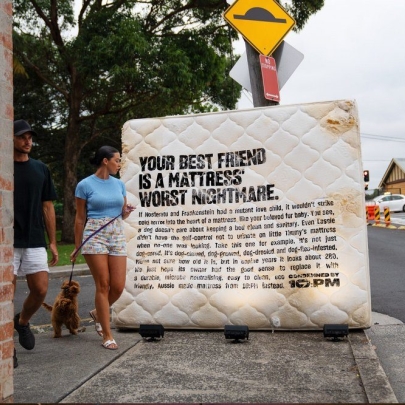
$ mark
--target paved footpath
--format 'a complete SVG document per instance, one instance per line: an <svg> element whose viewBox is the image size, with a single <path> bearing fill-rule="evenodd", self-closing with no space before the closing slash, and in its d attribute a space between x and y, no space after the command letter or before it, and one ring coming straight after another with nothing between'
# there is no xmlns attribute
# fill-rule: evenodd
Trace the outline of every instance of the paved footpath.
<svg viewBox="0 0 405 405"><path fill-rule="evenodd" d="M20 347L15 336L19 365L14 371L14 402L19 403L243 403L392 403L405 402L404 381L405 372L403 355L405 342L404 326L400 321L373 313L374 326L366 331L359 330L350 332L348 337L338 342L324 339L322 331L307 332L251 331L248 340L235 343L224 338L223 331L179 330L166 330L163 339L151 342L142 339L136 330L114 332L120 349L113 351L104 349L92 325L77 336L71 336L64 330L62 339L53 339L51 330L36 335L36 348L29 352Z"/></svg>
<svg viewBox="0 0 405 405"><path fill-rule="evenodd" d="M109 351L101 347L101 341L92 327L77 336L70 336L66 331L62 339L53 339L50 332L36 335L37 341L36 348L32 351L18 350L19 367L15 371L15 403L46 403L148 403L165 402L210 403L214 402L243 403L326 403L396 403L397 399L372 347L363 332L351 332L348 338L338 342L326 340L321 332L251 332L248 340L237 344L225 339L222 331L166 331L163 340L152 342L143 340L136 331L115 333L116 339L120 347L118 351Z"/></svg>

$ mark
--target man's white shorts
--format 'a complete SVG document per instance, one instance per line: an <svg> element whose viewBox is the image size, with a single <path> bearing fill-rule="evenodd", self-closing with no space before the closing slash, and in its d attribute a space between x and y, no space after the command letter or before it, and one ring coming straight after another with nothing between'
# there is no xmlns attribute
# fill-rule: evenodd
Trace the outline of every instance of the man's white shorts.
<svg viewBox="0 0 405 405"><path fill-rule="evenodd" d="M47 250L43 247L38 248L14 248L14 258L13 262L14 268L14 275L19 276L34 274L38 272L43 271L49 272L49 269L47 259Z"/></svg>

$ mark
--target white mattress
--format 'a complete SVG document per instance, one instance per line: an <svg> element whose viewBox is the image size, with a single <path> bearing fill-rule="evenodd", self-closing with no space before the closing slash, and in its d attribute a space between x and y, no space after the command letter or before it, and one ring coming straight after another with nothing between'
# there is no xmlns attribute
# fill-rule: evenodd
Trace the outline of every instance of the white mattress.
<svg viewBox="0 0 405 405"><path fill-rule="evenodd" d="M298 105L278 106L204 114L132 120L125 123L122 134L123 152L123 166L121 176L126 185L129 202L138 208L125 222L128 247L127 281L124 292L113 308L113 321L118 328L133 328L145 323L158 323L167 328L221 328L228 324L248 325L252 329L321 329L324 324L343 323L352 328L370 327L371 313L368 253L358 114L355 102L343 100Z"/></svg>

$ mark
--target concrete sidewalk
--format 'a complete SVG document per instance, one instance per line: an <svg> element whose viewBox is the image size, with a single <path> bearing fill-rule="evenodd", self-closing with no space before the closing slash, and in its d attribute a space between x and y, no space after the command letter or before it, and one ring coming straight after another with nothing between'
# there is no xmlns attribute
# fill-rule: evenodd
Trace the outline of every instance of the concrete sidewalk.
<svg viewBox="0 0 405 405"><path fill-rule="evenodd" d="M223 331L204 331L166 330L163 339L153 342L143 340L136 330L114 332L119 348L116 352L101 347L101 339L94 330L94 324L87 325L87 330L73 337L64 329L62 339L53 339L50 329L36 334L36 348L29 352L20 347L16 333L15 340L19 365L14 371L14 402L19 403L194 403L388 403L405 402L405 361L402 355L405 348L405 324L390 317L373 313L373 326L367 330L350 331L348 338L335 342L325 339L321 331L312 332L250 331L249 339L237 344L225 339ZM70 277L71 266L52 268L50 277ZM75 275L88 275L87 265L76 265Z"/></svg>
<svg viewBox="0 0 405 405"><path fill-rule="evenodd" d="M53 339L50 331L36 335L36 348L30 352L19 347L17 335L15 339L19 365L14 371L14 403L154 403L159 402L186 403L268 403L272 402L283 403L398 403L397 399L377 356L376 351L363 331L350 331L349 337L337 342L326 340L321 332L250 332L249 339L237 344L225 339L222 331L166 331L163 339L152 342L143 340L136 331L116 331L115 335L119 348L116 352L102 348L100 339L92 326L78 336L72 336L65 330L62 339Z"/></svg>

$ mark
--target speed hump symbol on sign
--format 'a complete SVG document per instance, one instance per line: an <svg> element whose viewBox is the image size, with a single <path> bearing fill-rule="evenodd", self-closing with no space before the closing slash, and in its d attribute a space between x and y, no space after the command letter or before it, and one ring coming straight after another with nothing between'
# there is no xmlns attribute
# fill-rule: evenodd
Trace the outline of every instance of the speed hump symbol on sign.
<svg viewBox="0 0 405 405"><path fill-rule="evenodd" d="M284 9L280 4L273 0L236 0L224 13L224 19L248 41L260 54L267 55L271 55L282 41L286 35L295 26L295 21Z"/></svg>

